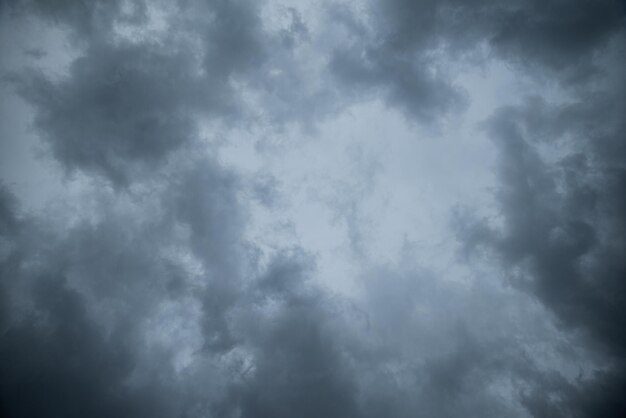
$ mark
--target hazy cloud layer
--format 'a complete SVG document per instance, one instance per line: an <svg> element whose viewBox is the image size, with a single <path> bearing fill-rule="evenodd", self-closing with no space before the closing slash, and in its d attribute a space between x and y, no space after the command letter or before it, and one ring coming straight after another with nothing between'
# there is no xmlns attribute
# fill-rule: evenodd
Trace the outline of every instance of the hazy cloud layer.
<svg viewBox="0 0 626 418"><path fill-rule="evenodd" d="M624 54L625 5L618 1L310 1L289 5L274 1L14 1L0 2L0 19L18 31L1 41L2 100L0 150L15 150L22 141L34 144L28 163L39 169L23 174L9 172L0 185L0 415L10 417L509 417L618 417L626 413L626 305L626 179ZM37 193L49 196L41 207L31 204L20 184L39 181Z"/></svg>

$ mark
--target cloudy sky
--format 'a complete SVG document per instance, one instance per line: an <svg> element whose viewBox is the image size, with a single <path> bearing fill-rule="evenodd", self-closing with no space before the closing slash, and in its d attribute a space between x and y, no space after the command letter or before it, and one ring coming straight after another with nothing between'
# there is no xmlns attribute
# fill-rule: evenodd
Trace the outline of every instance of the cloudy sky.
<svg viewBox="0 0 626 418"><path fill-rule="evenodd" d="M0 0L0 413L1 417L232 418L626 417L626 3L621 0L137 0Z"/></svg>

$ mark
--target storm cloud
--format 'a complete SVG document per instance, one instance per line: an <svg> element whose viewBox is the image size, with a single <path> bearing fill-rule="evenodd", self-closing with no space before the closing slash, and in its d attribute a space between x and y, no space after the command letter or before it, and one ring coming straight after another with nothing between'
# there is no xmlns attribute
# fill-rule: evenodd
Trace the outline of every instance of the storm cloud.
<svg viewBox="0 0 626 418"><path fill-rule="evenodd" d="M626 412L626 254L625 37L626 9L621 1L405 1L199 1L12 1L0 2L0 324L0 415L10 417L465 417L622 417Z"/></svg>

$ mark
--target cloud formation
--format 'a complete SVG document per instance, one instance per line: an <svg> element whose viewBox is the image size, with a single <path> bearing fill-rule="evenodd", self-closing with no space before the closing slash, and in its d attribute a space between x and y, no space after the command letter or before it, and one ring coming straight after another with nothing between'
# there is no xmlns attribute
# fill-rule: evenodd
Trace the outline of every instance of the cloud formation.
<svg viewBox="0 0 626 418"><path fill-rule="evenodd" d="M0 415L10 417L389 417L620 417L626 410L625 328L626 173L624 140L624 4L618 1L420 1L306 2L290 7L274 1L89 2L14 1L0 2L0 18L26 30L11 40L24 47L24 59L3 51L3 91L26 105L42 168L61 185L44 208L30 208L14 183L0 182ZM487 186L493 207L444 200L450 180L436 170L425 179L391 177L394 163L403 169L426 162L406 153L432 141L467 147L467 135L479 154L485 136L498 159ZM502 90L488 119L462 122L483 100L468 83L477 71L502 65L511 79L522 79L529 92L511 85ZM355 135L336 120L346 114L349 126L362 126L362 107L374 103L373 124L398 112L405 127ZM448 227L416 232L410 217L431 200L447 210L432 218ZM68 40L58 50L31 52L29 35L54 28ZM454 131L456 126L481 127L458 138L436 138ZM403 232L395 244L393 231L377 236L378 224ZM69 61L68 66L51 72L43 62ZM334 155L345 145L349 168ZM377 257L376 249L385 247L394 257ZM428 190L417 199L404 190Z"/></svg>

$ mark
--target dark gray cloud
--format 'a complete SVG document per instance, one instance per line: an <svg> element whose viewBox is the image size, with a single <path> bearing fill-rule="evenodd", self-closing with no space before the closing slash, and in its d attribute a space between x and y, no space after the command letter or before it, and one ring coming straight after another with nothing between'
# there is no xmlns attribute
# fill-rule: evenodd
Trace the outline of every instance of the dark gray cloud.
<svg viewBox="0 0 626 418"><path fill-rule="evenodd" d="M305 283L312 264L300 250L279 255L253 282L243 283L241 271L253 260L241 245L238 210L229 176L215 165L204 162L181 173L171 189L154 196L143 196L143 201L156 199L159 209L150 216L133 217L110 206L102 207L96 222L85 221L65 231L41 230L37 224L26 220L19 226L7 198L3 200L3 237L13 245L2 261L2 290L10 309L2 318L3 332L0 348L3 358L1 403L5 416L26 417L49 413L66 416L182 416L201 416L211 409L223 417L240 410L246 416L287 416L302 408L303 416L317 416L322 412L335 416L356 416L352 379L341 376L342 358L333 329L324 329L332 322L321 293ZM199 318L182 318L199 322L204 341L194 355L201 385L222 385L227 396L207 406L203 403L213 395L204 393L199 398L178 382L170 362L172 353L147 351L142 340L148 320L169 300L198 304L202 313ZM236 377L201 376L211 371L202 366L203 358L220 363L219 356L231 351L240 346L254 356L254 371L244 364L236 366ZM190 279L183 266L164 257L172 244L191 250L203 266L198 282ZM187 228L180 238L171 228ZM46 241L36 240L45 235Z"/></svg>
<svg viewBox="0 0 626 418"><path fill-rule="evenodd" d="M295 413L303 417L326 416L339 416L352 417L361 416L357 402L354 378L347 364L349 353L343 352L342 341L336 334L337 330L323 294L307 284L307 277L311 272L311 263L306 255L299 250L293 250L277 256L260 276L251 297L252 309L245 315L256 315L254 321L245 325L244 344L250 347L256 360L254 370L239 383L232 386L226 399L216 406L217 415L226 416L267 417L287 417Z"/></svg>
<svg viewBox="0 0 626 418"><path fill-rule="evenodd" d="M554 105L537 98L530 98L524 106L503 108L489 120L487 127L500 153L499 188L497 199L503 219L503 227L495 228L481 222L468 225L462 234L467 246L486 249L496 256L514 284L532 294L555 313L562 325L583 331L591 340L587 343L606 353L614 364L614 369L591 384L586 393L577 393L568 400L570 407L580 411L581 416L620 416L626 409L620 394L624 389L624 365L626 342L622 331L626 325L625 296L626 264L623 259L626 218L624 147L624 123L621 115L625 111L622 81L608 84L611 89L581 93L574 102L564 105ZM540 151L542 147L552 147L553 156ZM531 399L531 410L544 408ZM537 416L552 416L552 412L537 411ZM559 146L569 151L559 154Z"/></svg>
<svg viewBox="0 0 626 418"><path fill-rule="evenodd" d="M453 108L458 108L463 105L463 96L450 85L441 77L431 74L428 69L429 63L410 53L393 54L388 51L383 47L374 47L364 46L360 48L351 47L339 50L335 54L331 63L331 69L348 89L359 94L373 90L373 95L377 96L381 92L388 102L397 105L401 110L423 122L430 122L438 120Z"/></svg>
<svg viewBox="0 0 626 418"><path fill-rule="evenodd" d="M144 382L141 387L134 389L128 386L126 382L133 370L137 354L127 348L128 340L121 328L109 336L93 323L85 307L85 302L78 293L67 287L65 279L61 276L55 277L46 276L41 278L33 287L31 296L37 309L35 316L23 318L29 325L10 327L4 330L0 350L4 360L2 366L2 412L4 416L23 417L46 415L76 417L88 415L96 417L123 416L171 416L173 412L165 397L166 391L157 383ZM37 316L45 318L44 322L37 320Z"/></svg>
<svg viewBox="0 0 626 418"><path fill-rule="evenodd" d="M391 104L424 123L439 122L445 115L463 109L465 102L464 93L453 85L451 74L446 74L446 67L455 60L474 59L483 54L492 54L542 78L556 76L557 80L569 83L590 77L600 69L595 65L594 54L622 32L626 13L623 2L611 0L597 2L585 1L517 1L502 3L479 1L418 1L394 0L386 2L371 1L365 17L361 20L343 9L331 15L351 34L350 41L338 48L331 61L331 70L344 83L366 97L381 94Z"/></svg>
<svg viewBox="0 0 626 418"><path fill-rule="evenodd" d="M148 5L139 2L127 11L121 3L76 2L21 2L16 8L18 15L32 10L44 19L68 30L79 57L71 63L69 73L57 80L38 70L10 74L9 78L26 101L35 108L34 124L41 133L54 157L70 172L77 169L106 177L118 186L128 185L132 179L152 172L167 162L168 155L197 140L200 135L198 121L217 120L231 126L235 123L249 126L256 116L243 99L242 85L262 94L261 105L269 109L268 122L278 125L291 121L304 121L308 126L323 112L317 102L327 101L327 94L319 91L293 90L291 86L305 83L299 74L302 64L293 60L293 49L302 39L305 27L295 11L291 11L291 25L283 29L267 29L262 26L259 3L245 1L181 2L167 19L165 33L158 39L141 40L134 37L126 38L120 35L120 26L148 24ZM280 77L272 75L278 70Z"/></svg>
<svg viewBox="0 0 626 418"><path fill-rule="evenodd" d="M490 130L500 151L501 161L500 177L502 184L498 197L505 223L501 231L487 231L474 237L477 242L486 241L493 245L505 263L522 266L530 272L529 283L522 276L520 285L526 286L558 312L566 323L585 325L611 348L623 356L625 347L621 331L624 325L623 299L625 292L621 278L626 272L620 254L624 246L624 198L623 194L625 170L619 152L624 130L622 121L616 126L608 123L624 110L623 98L608 108L604 107L605 99L601 98L599 103L576 103L570 106L553 109L555 123L548 126L548 133L539 122L528 125L528 121L536 122L537 112L536 101L531 101L529 106L521 109L505 109L495 115L490 123ZM566 133L574 134L576 151L561 158L557 165L547 164L536 149L536 137L549 137L548 141L557 141ZM605 108L601 121L593 118L600 116L589 111L582 113L587 117L581 121L581 109L589 106L594 109ZM539 107L550 115L551 106Z"/></svg>
<svg viewBox="0 0 626 418"><path fill-rule="evenodd" d="M624 255L626 231L623 65L624 4L616 1L515 1L504 4L480 1L370 1L362 13L328 2L320 24L295 9L254 1L105 2L69 1L12 1L0 3L4 19L35 18L36 25L61 29L71 40L63 54L75 54L66 73L54 75L32 65L7 77L31 108L34 128L49 152L45 157L84 180L67 202L65 193L44 211L25 211L4 185L0 189L0 415L11 417L59 416L68 417L448 417L573 417L618 416L625 410L626 292ZM234 142L235 132L283 132L293 123L313 134L316 123L350 103L379 98L417 124L430 126L447 123L468 103L469 96L455 86L447 64L465 59L509 63L516 75L561 88L564 98L530 97L522 104L501 107L484 125L499 154L496 197L501 226L469 216L457 221L457 239L465 246L467 277L439 277L416 261L375 263L359 248L372 238L355 226L347 233L360 258L354 297L339 296L320 285L315 253L299 246L267 248L251 239L247 226L251 223L250 184L268 208L282 180L260 172L260 179L227 167L217 155L220 143ZM154 17L153 6L164 16L158 34L142 33ZM358 223L354 198L340 211ZM265 16L278 10L282 25Z"/></svg>
<svg viewBox="0 0 626 418"><path fill-rule="evenodd" d="M49 81L43 74L35 73L19 80L19 87L22 94L37 110L34 122L50 146L51 152L69 170L79 169L104 175L117 184L127 184L133 176L139 175L148 167L154 168L163 161L168 154L178 149L197 135L193 119L194 114L226 113L234 108L227 87L219 84L210 85L195 74L193 56L185 51L167 51L157 46L114 46L110 44L91 44L85 55L73 62L69 76L58 82Z"/></svg>
<svg viewBox="0 0 626 418"><path fill-rule="evenodd" d="M209 413L219 416L291 416L295 411L302 416L374 417L383 414L405 418L419 414L456 417L471 411L480 416L525 416L486 389L485 382L494 382L504 374L512 373L518 381L543 392L545 376L528 360L515 361L520 354L512 340L499 341L494 321L489 341L480 329L496 307L481 300L469 307L460 292L437 283L436 278L408 273L402 276L385 269L373 272L367 282L368 298L359 306L328 294L314 284L315 260L298 248L281 251L264 266L241 236L246 214L235 197L239 188L233 175L212 161L199 161L171 174L172 182L149 192L105 192L85 199L98 201L96 213L70 227L59 212L55 226L31 217L17 219L14 204L4 205L4 224L12 225L2 237L11 244L2 259L2 295L8 309L2 318L2 408L7 416L28 417L51 411L64 416L203 416ZM190 344L184 337L161 348L153 348L146 338L153 332L167 334L170 324L150 325L168 303L183 309L179 320L197 326L200 340L192 344L191 362L182 376L173 366L178 346ZM413 316L414 308L432 300L447 300L427 316ZM178 254L193 254L191 262Z"/></svg>
<svg viewBox="0 0 626 418"><path fill-rule="evenodd" d="M609 39L615 32L620 30L624 17L624 6L622 2L612 0L593 2L583 0L570 2L556 0L552 1L514 1L503 4L476 0L467 2L452 0L443 2L394 0L389 2L373 2L373 11L377 12L381 27L377 29L385 38L391 48L401 51L413 48L422 49L440 46L453 48L465 53L471 52L477 43L486 41L500 53L520 63L541 64L558 70L578 65L580 59L589 59L596 49Z"/></svg>
<svg viewBox="0 0 626 418"><path fill-rule="evenodd" d="M15 213L15 206L16 204L13 196L6 188L4 184L0 184L0 231L3 236L9 236L16 232L18 225L18 220Z"/></svg>
<svg viewBox="0 0 626 418"><path fill-rule="evenodd" d="M238 221L237 206L232 205L235 188L228 187L228 176L214 164L201 163L176 175L172 187L161 193L126 197L146 203L141 210L157 209L150 215L143 213L138 217L120 209L105 196L95 196L101 203L93 220L83 220L73 227L41 225L32 219L16 220L8 198L3 198L3 239L9 243L2 259L3 328L0 349L3 358L1 383L2 391L1 405L4 416L26 417L47 414L70 416L180 416L182 410L199 401L190 398L181 404L187 395L176 382L176 374L171 363L174 347L156 351L145 345L146 328L163 303L178 301L198 305L202 310L203 333L212 348L215 344L215 335L223 336L226 310L221 302L237 285L237 274L231 267L243 268L246 255L227 243L236 239ZM199 262L206 264L196 281L192 281L183 261L170 254L181 247L198 250ZM197 226L200 221L204 229L201 243L193 233L178 235L173 229ZM231 260L216 261L229 252ZM192 211L185 205L194 201ZM184 315L182 320L198 320Z"/></svg>

